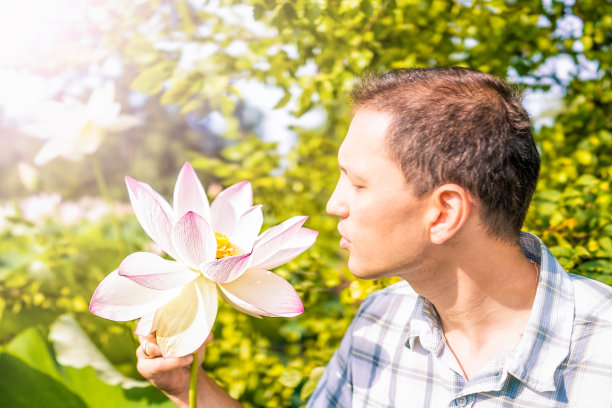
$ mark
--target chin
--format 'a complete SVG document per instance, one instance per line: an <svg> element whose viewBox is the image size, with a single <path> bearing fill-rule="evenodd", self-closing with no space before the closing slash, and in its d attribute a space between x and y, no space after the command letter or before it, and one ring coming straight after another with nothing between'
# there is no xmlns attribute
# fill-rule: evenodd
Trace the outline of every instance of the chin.
<svg viewBox="0 0 612 408"><path fill-rule="evenodd" d="M375 268L365 263L353 260L349 258L348 265L349 270L352 275L358 278L367 280L378 279L384 278L390 276L386 271Z"/></svg>

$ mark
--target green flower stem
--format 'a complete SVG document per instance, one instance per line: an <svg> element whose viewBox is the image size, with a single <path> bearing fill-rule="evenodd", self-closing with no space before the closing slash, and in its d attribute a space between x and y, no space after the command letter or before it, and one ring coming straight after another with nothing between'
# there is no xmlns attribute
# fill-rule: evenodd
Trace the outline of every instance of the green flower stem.
<svg viewBox="0 0 612 408"><path fill-rule="evenodd" d="M105 179L98 157L93 153L90 157L99 190L105 201L111 217L111 222L117 236L118 241L122 257L130 252L129 251L121 230L120 225L114 210L113 201L108 189Z"/></svg>
<svg viewBox="0 0 612 408"><path fill-rule="evenodd" d="M197 408L197 377L199 365L198 362L198 354L196 351L193 355L193 360L191 364L190 376L189 399L189 408Z"/></svg>

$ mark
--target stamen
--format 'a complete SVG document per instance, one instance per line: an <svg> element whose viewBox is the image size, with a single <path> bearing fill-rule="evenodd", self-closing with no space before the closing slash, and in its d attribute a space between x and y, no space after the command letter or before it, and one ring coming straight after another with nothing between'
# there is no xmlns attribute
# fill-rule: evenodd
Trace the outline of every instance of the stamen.
<svg viewBox="0 0 612 408"><path fill-rule="evenodd" d="M217 247L216 258L218 259L236 255L238 254L238 249L230 242L229 237L221 233L215 232L215 235L217 243Z"/></svg>

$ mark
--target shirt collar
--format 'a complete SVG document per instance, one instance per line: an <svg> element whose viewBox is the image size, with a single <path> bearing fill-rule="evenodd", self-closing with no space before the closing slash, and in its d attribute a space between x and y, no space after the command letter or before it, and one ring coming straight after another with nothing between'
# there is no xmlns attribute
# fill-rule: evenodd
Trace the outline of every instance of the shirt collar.
<svg viewBox="0 0 612 408"><path fill-rule="evenodd" d="M411 349L414 349L417 339L426 351L438 354L442 349L445 341L438 313L432 303L421 296L418 296L409 325L406 346Z"/></svg>
<svg viewBox="0 0 612 408"><path fill-rule="evenodd" d="M520 238L521 248L526 257L541 265L537 291L528 323L522 339L517 346L511 349L503 359L503 371L512 375L538 392L555 391L554 374L557 368L565 359L569 353L574 313L574 301L573 286L569 277L548 249L535 235L521 231ZM417 339L424 349L437 355L442 349L445 342L438 314L432 303L419 295L409 325L406 346L411 349L415 347Z"/></svg>

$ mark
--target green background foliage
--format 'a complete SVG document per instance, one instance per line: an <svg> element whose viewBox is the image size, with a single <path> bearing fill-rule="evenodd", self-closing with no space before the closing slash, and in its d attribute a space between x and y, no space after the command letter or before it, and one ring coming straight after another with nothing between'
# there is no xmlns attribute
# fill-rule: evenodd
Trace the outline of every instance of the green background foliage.
<svg viewBox="0 0 612 408"><path fill-rule="evenodd" d="M611 81L612 7L607 0L562 1L442 0L304 0L280 2L273 0L222 1L217 5L200 7L183 0L124 2L107 25L100 28L96 52L120 57L124 68L119 79L119 100L127 107L128 89L150 95L144 105L131 109L145 121L142 127L108 137L96 154L114 200L125 201L124 175L146 181L168 198L182 161L190 160L213 197L216 189L247 178L253 183L255 202L264 204L265 229L297 214L310 215L306 226L321 231L315 247L275 271L293 284L304 301L305 314L293 319L251 318L221 304L214 330L216 340L208 347L204 366L206 371L247 407L303 407L363 297L393 281L358 281L346 270L344 254L337 248L336 220L325 214L325 205L337 178L336 152L351 119L347 96L356 77L366 72L414 66L464 65L510 79L528 92L556 89L562 96L561 106L547 113L551 120L537 125L535 137L543 159L541 178L524 228L540 235L567 270L612 284L612 140ZM131 251L151 249L150 243L132 215L115 210L95 218L85 216L74 224L62 220L58 206L44 220L28 221L14 199L32 194L17 183L15 165L6 155L16 152L31 159L37 143L24 142L1 153L3 195L8 215L0 226L0 376L0 406L79 407L171 406L156 389L108 385L93 368L63 365L50 334L59 316L72 315L88 337L121 374L136 379L133 324L106 321L89 314L86 307L97 283ZM276 109L289 109L296 118L314 112L324 113L324 123L292 128L296 142L287 154L279 152L277 143L261 136L257 107L246 103L241 88L249 80L282 90ZM71 164L58 159L41 172L37 191L60 192L65 202L97 193L90 160ZM226 120L222 132L186 125L216 112ZM191 45L214 47L214 52L187 65L178 63ZM551 63L563 60L575 66L570 75L561 76ZM89 63L78 58L70 62L72 71L87 71ZM254 20L247 24L226 10L244 10ZM3 123L2 140L16 136L16 130ZM163 41L174 43L175 47L157 47Z"/></svg>

